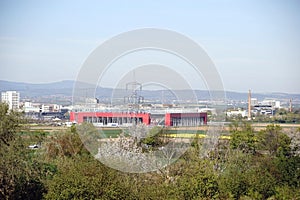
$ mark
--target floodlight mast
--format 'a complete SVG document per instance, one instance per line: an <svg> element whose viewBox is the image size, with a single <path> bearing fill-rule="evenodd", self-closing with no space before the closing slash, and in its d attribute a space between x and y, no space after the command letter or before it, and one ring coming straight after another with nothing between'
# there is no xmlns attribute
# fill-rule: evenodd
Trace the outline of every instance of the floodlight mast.
<svg viewBox="0 0 300 200"><path fill-rule="evenodd" d="M124 103L128 105L130 107L128 108L133 108L138 110L140 106L144 101L144 97L140 95L142 90L142 84L135 81L134 81L126 84L126 91L127 91L131 92L129 96L125 96L124 99Z"/></svg>

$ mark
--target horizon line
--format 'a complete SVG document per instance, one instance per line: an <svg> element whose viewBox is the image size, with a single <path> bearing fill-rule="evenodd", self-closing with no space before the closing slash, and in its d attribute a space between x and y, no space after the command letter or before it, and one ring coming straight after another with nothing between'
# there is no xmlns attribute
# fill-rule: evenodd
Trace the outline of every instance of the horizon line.
<svg viewBox="0 0 300 200"><path fill-rule="evenodd" d="M228 90L225 88L224 87L224 92L240 93L245 93L247 94L249 90L250 89L252 92L252 94L283 94L296 95L300 95L300 91L298 92L283 92L279 91L263 92L264 91L253 92L254 90L250 88L246 90L244 91L239 91L230 89ZM77 80L67 79L57 81L45 82L31 82L19 81L15 81L0 79L0 81L12 83L21 84L41 85L46 84L51 84L63 82L73 82L73 88L76 81ZM207 89L195 88L197 89L174 89L177 91L185 90L204 91L212 91ZM125 88L115 88L108 86L100 86L100 88L111 89L127 89ZM162 89L153 89L151 90L147 89L142 91L168 91L170 90ZM93 84L85 82L81 82L81 83L86 84L93 85ZM216 92L223 92L223 91L217 90L219 91L213 91ZM93 87L92 87L93 89L95 88Z"/></svg>

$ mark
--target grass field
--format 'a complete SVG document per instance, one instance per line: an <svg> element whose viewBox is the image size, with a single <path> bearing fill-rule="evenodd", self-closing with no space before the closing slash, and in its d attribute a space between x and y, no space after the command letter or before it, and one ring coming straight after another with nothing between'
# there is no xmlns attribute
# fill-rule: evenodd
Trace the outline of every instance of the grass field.
<svg viewBox="0 0 300 200"><path fill-rule="evenodd" d="M168 128L164 130L166 135L165 134L166 137L179 138L193 138L195 137L204 138L206 137L206 133L209 128L209 126L202 126L200 127L174 127ZM29 124L29 130L19 134L26 136L31 135L35 135L41 133L48 135L55 132L59 132L67 129L69 127L63 126L44 126L38 125L30 126ZM126 128L114 128L108 127L110 128L102 128L98 130L103 138L115 138L122 133L120 132L125 131L125 135L126 134L128 133ZM257 131L258 131L265 128L265 127L270 124L266 123L252 123L252 127ZM221 134L220 138L225 139L230 139L230 136L228 134L229 126L225 125ZM283 129L287 129L300 127L300 124L277 124L280 125Z"/></svg>

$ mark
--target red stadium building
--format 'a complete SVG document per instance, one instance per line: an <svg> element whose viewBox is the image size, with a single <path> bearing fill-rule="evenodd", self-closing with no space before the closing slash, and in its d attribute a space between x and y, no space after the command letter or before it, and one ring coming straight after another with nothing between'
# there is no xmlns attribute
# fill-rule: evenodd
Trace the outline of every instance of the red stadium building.
<svg viewBox="0 0 300 200"><path fill-rule="evenodd" d="M142 112L141 113L127 112L70 112L70 121L79 123L86 122L92 123L99 126L123 126L142 123L146 125L150 125L151 121L151 114ZM187 126L198 126L202 125L207 124L207 113L166 113L164 117L165 119L165 126L180 126L178 127Z"/></svg>
<svg viewBox="0 0 300 200"><path fill-rule="evenodd" d="M76 121L77 123L88 122L100 125L107 126L114 124L113 125L113 126L117 125L134 124L142 123L146 125L150 125L150 114L148 113L142 113L112 112L71 112L70 115L70 121Z"/></svg>
<svg viewBox="0 0 300 200"><path fill-rule="evenodd" d="M165 125L168 126L198 126L202 125L207 124L207 113L166 113L165 116Z"/></svg>

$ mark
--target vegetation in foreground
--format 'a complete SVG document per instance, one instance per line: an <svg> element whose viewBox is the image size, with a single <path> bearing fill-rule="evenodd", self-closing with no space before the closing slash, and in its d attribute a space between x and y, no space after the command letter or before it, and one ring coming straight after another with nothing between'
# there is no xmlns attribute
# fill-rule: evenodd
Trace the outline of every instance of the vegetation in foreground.
<svg viewBox="0 0 300 200"><path fill-rule="evenodd" d="M214 150L204 157L201 153L202 139L195 139L190 149L175 163L159 171L145 174L132 174L120 172L107 167L92 157L82 144L75 126L65 131L49 135L42 133L23 135L17 134L24 130L22 117L19 113L9 112L6 104L0 104L0 199L300 199L300 167L299 140L300 130L292 130L285 134L279 126L271 125L259 132L255 132L250 124L236 122L230 126L231 140L220 140ZM42 148L34 150L27 148L31 142L42 142ZM159 137L152 136L144 142L158 144Z"/></svg>

